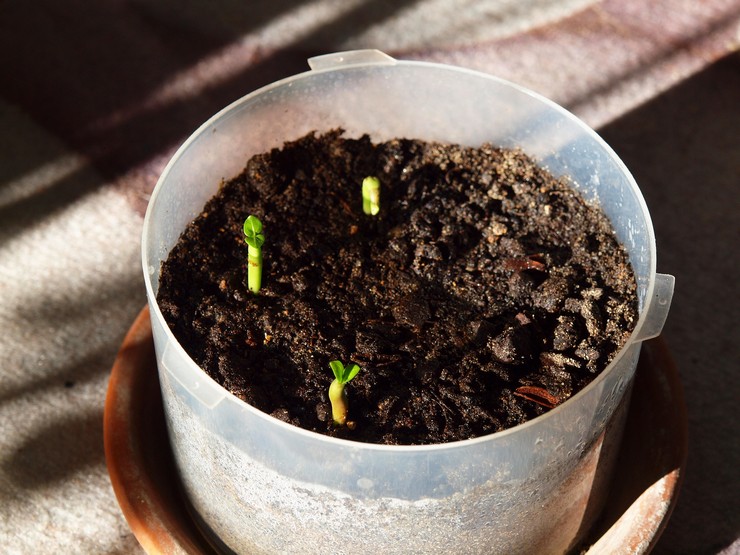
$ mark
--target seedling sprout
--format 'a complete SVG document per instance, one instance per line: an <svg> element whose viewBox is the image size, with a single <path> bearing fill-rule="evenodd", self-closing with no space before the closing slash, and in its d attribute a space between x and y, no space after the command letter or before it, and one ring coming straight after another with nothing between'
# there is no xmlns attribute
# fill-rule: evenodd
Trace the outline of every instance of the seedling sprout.
<svg viewBox="0 0 740 555"><path fill-rule="evenodd" d="M355 377L361 369L356 363L351 363L346 366L338 360L334 360L329 363L335 377L329 388L329 397L332 408L332 415L335 425L340 426L347 424L348 404L347 394L345 390L345 385Z"/></svg>
<svg viewBox="0 0 740 555"><path fill-rule="evenodd" d="M363 210L365 214L374 216L378 214L380 209L380 182L377 177L369 176L364 178L362 185Z"/></svg>
<svg viewBox="0 0 740 555"><path fill-rule="evenodd" d="M243 228L245 236L245 241L248 246L248 289L256 295L261 288L262 266L262 247L264 243L263 225L259 219L253 215L249 215L245 221Z"/></svg>

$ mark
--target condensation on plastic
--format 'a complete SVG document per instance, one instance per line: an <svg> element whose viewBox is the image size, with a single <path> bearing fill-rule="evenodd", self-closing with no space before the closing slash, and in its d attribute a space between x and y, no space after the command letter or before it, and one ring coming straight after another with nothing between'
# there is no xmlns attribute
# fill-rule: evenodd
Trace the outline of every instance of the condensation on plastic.
<svg viewBox="0 0 740 555"><path fill-rule="evenodd" d="M175 154L156 185L145 219L142 256L160 377L172 446L186 494L204 528L211 531L217 543L239 552L382 552L456 551L512 553L542 545L540 552L562 552L582 535L600 502L621 433L621 422L642 340L659 335L668 312L673 291L673 277L656 273L655 238L645 202L628 170L599 136L571 114L535 93L488 75L451 66L395 60L378 51L350 51L310 59L311 71L271 84L233 103L201 126ZM195 218L223 180L237 175L250 157L314 130L345 129L348 137L369 134L376 142L403 136L477 146L486 142L506 147L520 147L558 175L568 176L587 199L600 203L628 251L637 276L640 318L631 338L608 368L586 389L549 413L518 427L482 438L435 446L381 446L338 440L290 426L249 406L219 386L190 359L169 330L156 303L159 267L187 224ZM420 532L425 517L434 523Z"/></svg>

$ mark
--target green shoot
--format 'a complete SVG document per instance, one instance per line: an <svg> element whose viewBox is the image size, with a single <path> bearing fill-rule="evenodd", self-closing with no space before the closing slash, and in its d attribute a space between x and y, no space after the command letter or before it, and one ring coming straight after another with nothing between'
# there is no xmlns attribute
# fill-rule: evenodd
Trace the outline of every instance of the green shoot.
<svg viewBox="0 0 740 555"><path fill-rule="evenodd" d="M362 186L363 212L368 215L374 216L378 214L380 209L380 182L377 177L369 176L363 179Z"/></svg>
<svg viewBox="0 0 740 555"><path fill-rule="evenodd" d="M344 386L356 376L361 369L356 363L350 363L345 367L338 359L329 363L335 377L329 388L329 397L332 408L332 415L335 425L340 426L347 424L348 402L347 394Z"/></svg>
<svg viewBox="0 0 740 555"><path fill-rule="evenodd" d="M245 236L245 241L248 246L248 287L254 294L258 293L261 287L262 267L262 246L265 240L263 232L263 227L261 221L256 217L251 215L245 220L243 228Z"/></svg>

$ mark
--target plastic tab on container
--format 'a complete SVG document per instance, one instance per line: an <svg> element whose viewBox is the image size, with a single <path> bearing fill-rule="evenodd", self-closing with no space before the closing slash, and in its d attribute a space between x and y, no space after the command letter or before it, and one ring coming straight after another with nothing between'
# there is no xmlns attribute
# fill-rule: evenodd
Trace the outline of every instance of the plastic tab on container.
<svg viewBox="0 0 740 555"><path fill-rule="evenodd" d="M653 296L648 305L645 320L635 336L635 341L644 341L658 336L661 332L667 317L670 307L674 289L675 277L671 275L656 273L653 292Z"/></svg>
<svg viewBox="0 0 740 555"><path fill-rule="evenodd" d="M373 49L365 49L333 53L309 58L307 61L310 68L315 71L355 65L380 64L384 64L389 65L397 63L397 60L379 50Z"/></svg>
<svg viewBox="0 0 740 555"><path fill-rule="evenodd" d="M160 364L175 380L193 396L209 409L213 409L226 395L225 391L199 368L193 364L174 348L172 342L167 342Z"/></svg>

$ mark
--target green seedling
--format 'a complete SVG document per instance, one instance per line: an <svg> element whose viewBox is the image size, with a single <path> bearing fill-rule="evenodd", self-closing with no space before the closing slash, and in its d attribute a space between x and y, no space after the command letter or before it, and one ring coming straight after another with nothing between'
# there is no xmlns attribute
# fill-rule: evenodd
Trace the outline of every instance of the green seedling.
<svg viewBox="0 0 740 555"><path fill-rule="evenodd" d="M340 426L347 424L348 404L347 394L345 390L345 385L355 377L361 369L356 363L350 363L345 367L343 363L338 360L334 360L329 363L335 377L329 388L329 397L332 408L332 415L335 425Z"/></svg>
<svg viewBox="0 0 740 555"><path fill-rule="evenodd" d="M365 214L374 216L378 214L380 209L380 182L377 177L369 176L362 181L362 188L363 210Z"/></svg>
<svg viewBox="0 0 740 555"><path fill-rule="evenodd" d="M248 246L248 289L256 295L261 288L262 268L262 247L264 243L263 225L257 217L251 215L245 220L243 228L246 242Z"/></svg>

